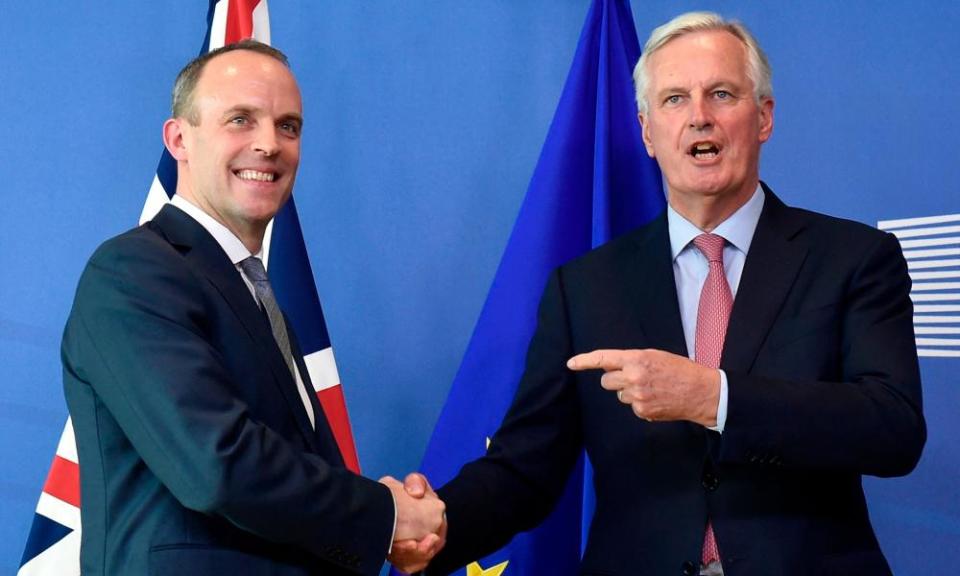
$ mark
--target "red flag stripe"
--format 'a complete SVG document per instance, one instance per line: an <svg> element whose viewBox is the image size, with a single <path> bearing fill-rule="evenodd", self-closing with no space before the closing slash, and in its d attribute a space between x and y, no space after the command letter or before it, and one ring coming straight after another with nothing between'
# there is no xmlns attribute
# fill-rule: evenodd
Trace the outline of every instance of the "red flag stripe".
<svg viewBox="0 0 960 576"><path fill-rule="evenodd" d="M231 0L228 5L225 37L224 44L230 44L253 36L253 12L260 0Z"/></svg>
<svg viewBox="0 0 960 576"><path fill-rule="evenodd" d="M341 386L337 385L318 391L317 396L329 423L347 468L360 475L360 467L356 452L349 419Z"/></svg>
<svg viewBox="0 0 960 576"><path fill-rule="evenodd" d="M77 507L80 507L80 489L79 468L77 464L59 456L55 456L46 480L43 491L51 496Z"/></svg>

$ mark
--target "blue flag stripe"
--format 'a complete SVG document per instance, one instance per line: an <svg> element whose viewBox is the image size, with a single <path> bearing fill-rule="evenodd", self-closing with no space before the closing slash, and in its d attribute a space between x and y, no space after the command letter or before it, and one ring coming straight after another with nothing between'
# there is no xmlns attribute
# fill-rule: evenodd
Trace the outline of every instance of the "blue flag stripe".
<svg viewBox="0 0 960 576"><path fill-rule="evenodd" d="M21 566L25 564L29 561L55 544L73 531L71 529L40 514L35 514L21 560Z"/></svg>

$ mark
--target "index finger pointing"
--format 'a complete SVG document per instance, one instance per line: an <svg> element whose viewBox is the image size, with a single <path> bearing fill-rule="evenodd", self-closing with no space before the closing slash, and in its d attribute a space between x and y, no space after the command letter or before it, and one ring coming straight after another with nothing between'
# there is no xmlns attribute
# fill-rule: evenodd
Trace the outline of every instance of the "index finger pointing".
<svg viewBox="0 0 960 576"><path fill-rule="evenodd" d="M624 362L624 350L601 349L585 353L579 354L569 359L567 363L567 367L572 370L577 371L596 369L602 369L605 371L618 370L623 368Z"/></svg>

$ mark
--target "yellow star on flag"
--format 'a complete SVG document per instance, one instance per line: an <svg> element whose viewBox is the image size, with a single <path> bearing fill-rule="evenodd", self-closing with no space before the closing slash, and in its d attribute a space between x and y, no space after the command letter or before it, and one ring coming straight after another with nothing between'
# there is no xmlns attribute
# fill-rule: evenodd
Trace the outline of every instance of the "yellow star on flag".
<svg viewBox="0 0 960 576"><path fill-rule="evenodd" d="M501 576L507 567L509 561L505 561L487 569L483 569L478 562L471 563L466 568L466 576Z"/></svg>

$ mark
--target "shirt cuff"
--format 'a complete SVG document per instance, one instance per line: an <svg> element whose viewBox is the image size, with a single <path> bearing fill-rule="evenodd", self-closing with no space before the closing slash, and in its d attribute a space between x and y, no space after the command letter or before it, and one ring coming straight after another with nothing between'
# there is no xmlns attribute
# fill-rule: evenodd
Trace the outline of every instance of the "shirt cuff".
<svg viewBox="0 0 960 576"><path fill-rule="evenodd" d="M718 432L722 434L725 424L727 414L728 400L728 387L727 376L723 370L717 370L720 374L720 390L716 421L717 421L715 426L708 427L708 429Z"/></svg>
<svg viewBox="0 0 960 576"><path fill-rule="evenodd" d="M389 555L392 551L393 542L395 541L397 525L398 521L398 510L396 500L392 490L390 490L391 499L393 500L394 514L393 528L391 536L390 542L387 553Z"/></svg>

